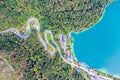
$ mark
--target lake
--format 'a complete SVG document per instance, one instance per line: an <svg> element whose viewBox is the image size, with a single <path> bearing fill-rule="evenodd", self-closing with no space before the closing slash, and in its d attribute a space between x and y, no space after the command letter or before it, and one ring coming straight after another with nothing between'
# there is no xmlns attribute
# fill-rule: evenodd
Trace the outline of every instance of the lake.
<svg viewBox="0 0 120 80"><path fill-rule="evenodd" d="M85 31L81 32L77 34L75 32L71 34L74 39L74 43L73 47L75 54L75 55L78 60L78 61L87 63L90 67L97 69L103 69L107 71L108 73L116 75L120 75L120 0L117 0L108 6L105 10L105 12L101 20L91 28Z"/></svg>

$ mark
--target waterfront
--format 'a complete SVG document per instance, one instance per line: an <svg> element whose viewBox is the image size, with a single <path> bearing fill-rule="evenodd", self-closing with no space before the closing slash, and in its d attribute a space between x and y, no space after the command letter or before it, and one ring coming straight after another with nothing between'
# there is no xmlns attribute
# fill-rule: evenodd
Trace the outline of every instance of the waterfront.
<svg viewBox="0 0 120 80"><path fill-rule="evenodd" d="M73 33L74 43L74 51L77 58L80 62L86 62L89 66L94 68L97 69L104 69L110 73L116 75L114 74L120 75L120 63L119 65L120 59L120 27L120 0L118 0L114 2L107 7L102 19L101 20L100 22L99 22L91 28L90 29L85 31L78 34Z"/></svg>

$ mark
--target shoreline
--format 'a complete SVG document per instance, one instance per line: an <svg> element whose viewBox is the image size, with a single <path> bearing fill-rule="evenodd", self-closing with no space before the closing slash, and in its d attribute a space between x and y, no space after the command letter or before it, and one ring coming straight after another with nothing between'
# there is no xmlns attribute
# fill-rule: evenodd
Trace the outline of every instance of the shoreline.
<svg viewBox="0 0 120 80"><path fill-rule="evenodd" d="M75 55L75 51L74 53L73 46L75 44L71 43L71 40L75 41L73 40L75 39L71 36L72 30L69 34L69 38L72 50L71 51L73 55L73 57L78 63L78 60L76 56ZM70 39L71 38L73 39Z"/></svg>
<svg viewBox="0 0 120 80"><path fill-rule="evenodd" d="M71 35L71 33L79 34L83 32L91 29L92 28L101 21L104 16L105 12L106 12L106 8L114 2L114 1L108 4L107 5L104 10L101 17L96 23L91 26L91 27L79 32L75 32L71 31L69 34L71 37L74 42L74 39ZM72 48L73 54L76 60L78 61L77 56L76 58L75 53L73 49L74 44L72 42L71 45L72 43Z"/></svg>
<svg viewBox="0 0 120 80"><path fill-rule="evenodd" d="M103 11L101 16L98 21L92 24L91 27L90 27L78 32L71 31L70 33L72 33L79 34L91 29L92 28L102 20L106 11L107 7L108 7L114 2L118 0L113 0L113 1L106 5L106 6Z"/></svg>
<svg viewBox="0 0 120 80"><path fill-rule="evenodd" d="M108 3L104 9L104 11L103 11L101 16L98 21L91 25L92 26L79 32L76 32L72 31L68 34L70 35L72 34L70 33L75 33L77 35L91 29L102 20L106 11L107 7L109 7L112 3L118 1L116 0L112 0L109 4ZM104 69L97 69L93 68L98 71L102 71L104 73L109 74L115 77L120 78L120 76L115 74L111 74ZM72 48L71 46L72 50L73 54L72 52L73 55L73 58L78 62L80 62L77 58L75 54L74 47L73 49L74 44L72 43L71 42L72 46L71 44ZM74 38L71 36L71 37L74 43ZM82 61L81 63L83 63ZM85 61L84 63L86 63ZM88 64L88 66L89 66L89 65Z"/></svg>
<svg viewBox="0 0 120 80"><path fill-rule="evenodd" d="M106 70L108 69L102 68L98 68L100 69L96 69L103 72L104 73L112 75L112 76L120 79L120 74L113 74L108 71Z"/></svg>

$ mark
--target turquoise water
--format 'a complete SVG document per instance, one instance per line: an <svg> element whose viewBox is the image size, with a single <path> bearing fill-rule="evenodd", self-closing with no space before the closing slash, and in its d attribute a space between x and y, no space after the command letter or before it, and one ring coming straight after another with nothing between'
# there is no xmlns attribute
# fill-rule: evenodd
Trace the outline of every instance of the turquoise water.
<svg viewBox="0 0 120 80"><path fill-rule="evenodd" d="M110 74L116 74L120 75L120 0L118 0L114 2L107 7L103 17L100 22L99 22L90 29L83 32L77 34L73 33L72 32L72 36L74 39L74 44L73 48L74 48L75 55L80 62L86 62L89 66L94 68L97 69L103 69L103 68L107 70Z"/></svg>

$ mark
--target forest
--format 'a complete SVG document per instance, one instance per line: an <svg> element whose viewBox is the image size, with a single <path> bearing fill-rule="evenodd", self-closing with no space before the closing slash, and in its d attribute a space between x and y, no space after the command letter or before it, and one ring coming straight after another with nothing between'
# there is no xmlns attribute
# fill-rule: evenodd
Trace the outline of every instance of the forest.
<svg viewBox="0 0 120 80"><path fill-rule="evenodd" d="M41 27L41 31L44 35L44 30L47 29L52 30L53 33L57 42L59 43L58 40L58 34L60 33L68 35L70 31L80 32L81 31L89 28L95 23L99 20L103 13L105 8L111 1L109 0L0 0L0 31L2 31L12 27L21 30L21 27L26 25L27 20L31 17L36 17L40 22ZM73 68L62 60L57 51L54 58L51 58L48 53L48 52L44 51L42 44L39 41L35 30L32 30L30 37L26 39L22 39L12 33L4 34L0 34L0 52L4 52L3 58L4 56L8 61L11 64L18 74L18 76L22 75L21 80L90 80L90 77L84 71L76 72L76 68ZM108 76L112 77L112 76L105 74ZM102 71L101 74L103 74Z"/></svg>

